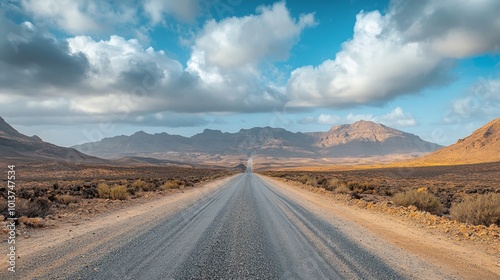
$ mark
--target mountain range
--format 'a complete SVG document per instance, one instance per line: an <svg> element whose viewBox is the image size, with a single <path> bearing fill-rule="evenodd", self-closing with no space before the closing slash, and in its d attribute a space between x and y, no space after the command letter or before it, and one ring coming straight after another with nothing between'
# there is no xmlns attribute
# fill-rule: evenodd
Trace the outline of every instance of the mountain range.
<svg viewBox="0 0 500 280"><path fill-rule="evenodd" d="M249 155L257 155L267 160L274 159L279 164L281 159L287 158L293 161L298 159L303 163L307 162L312 163L331 158L375 158L388 155L401 155L419 157L401 164L414 166L425 165L446 165L491 162L500 162L500 117L473 132L470 136L458 140L455 144L445 147L422 140L418 136L368 121L359 121L352 124L338 125L325 132L296 133L280 128L265 127L261 128L242 129L235 133L206 129L201 133L188 137L164 133L150 134L140 131L130 136L117 136L69 148L61 147L45 142L36 136L27 136L17 131L0 117L0 159L12 161L59 161L64 160L74 162L101 163L110 162L100 158L121 159L115 163L126 164L168 164L201 163L224 166L224 160L230 158L235 162L244 162Z"/></svg>
<svg viewBox="0 0 500 280"><path fill-rule="evenodd" d="M436 144L425 141L418 136L391 128L369 121L359 121L352 124L335 126L326 132L315 132L311 133L291 132L282 128L260 127L248 129L242 129L235 133L231 133L207 129L202 132L191 137L186 137L164 133L150 134L141 131L129 136L119 136L103 139L99 141L76 146L73 148L91 155L106 158L116 158L134 156L141 156L157 158L167 158L173 153L193 154L200 153L212 155L247 155L256 154L274 157L296 157L311 158L334 157L362 157L379 156L395 154L411 154L420 155L434 151L443 147Z"/></svg>

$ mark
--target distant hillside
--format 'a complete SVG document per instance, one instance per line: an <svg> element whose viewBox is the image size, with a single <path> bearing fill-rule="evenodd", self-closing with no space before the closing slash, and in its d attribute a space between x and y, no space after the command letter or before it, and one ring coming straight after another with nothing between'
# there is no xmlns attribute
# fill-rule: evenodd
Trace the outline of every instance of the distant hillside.
<svg viewBox="0 0 500 280"><path fill-rule="evenodd" d="M442 147L442 146L422 140L421 138L415 135L403 132L383 125L368 121L359 121L355 123L336 126L332 127L329 131L322 133L312 133L311 135L315 140L313 145L319 149L322 155L333 157L349 157L376 156L392 154L420 154L434 151Z"/></svg>
<svg viewBox="0 0 500 280"><path fill-rule="evenodd" d="M94 157L86 155L72 148L66 148L57 146L43 141L37 136L30 137L20 133L7 123L4 119L0 117L0 159L7 160L16 161L20 160L25 161L35 161L58 160L56 161L66 160L74 162L78 162L82 161L87 162L104 162L104 160Z"/></svg>
<svg viewBox="0 0 500 280"><path fill-rule="evenodd" d="M497 118L475 131L469 136L463 139L458 140L457 143L434 152L419 159L411 162L411 163L428 165L435 164L461 164L478 163L495 162L500 161L500 118Z"/></svg>
<svg viewBox="0 0 500 280"><path fill-rule="evenodd" d="M88 143L73 147L92 155L97 155L108 158L129 157L135 156L172 159L178 156L189 154L194 158L198 154L206 154L216 156L251 154L256 154L273 157L308 158L381 156L395 154L421 154L431 152L442 147L435 144L424 141L417 136L371 122L362 121L349 125L334 126L329 132L303 133L299 132L295 133L281 128L273 128L267 127L259 128L243 129L235 133L230 133L207 129L200 133L191 137L186 137L164 133L150 134L141 131L129 136L118 136L104 139L98 142Z"/></svg>

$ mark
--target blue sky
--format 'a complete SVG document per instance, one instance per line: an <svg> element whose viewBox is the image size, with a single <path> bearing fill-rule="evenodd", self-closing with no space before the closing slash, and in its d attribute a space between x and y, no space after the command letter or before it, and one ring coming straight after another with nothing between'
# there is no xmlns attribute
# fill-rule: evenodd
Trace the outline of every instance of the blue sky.
<svg viewBox="0 0 500 280"><path fill-rule="evenodd" d="M500 115L500 35L499 2L495 0L473 1L357 1L293 1L197 0L89 1L23 0L1 2L0 20L3 27L0 35L0 115L20 131L59 145L69 146L122 134L130 135L139 130L151 133L160 132L190 136L209 128L232 132L256 126L282 127L291 131L326 131L332 126L362 120L370 120L419 135L426 140L445 145L451 144Z"/></svg>

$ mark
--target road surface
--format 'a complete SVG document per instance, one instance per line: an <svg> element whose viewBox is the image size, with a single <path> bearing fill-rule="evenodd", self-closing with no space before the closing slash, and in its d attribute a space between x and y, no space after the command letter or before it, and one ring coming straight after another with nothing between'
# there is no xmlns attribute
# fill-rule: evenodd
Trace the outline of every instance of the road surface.
<svg viewBox="0 0 500 280"><path fill-rule="evenodd" d="M339 279L343 278L384 279L403 279L402 275L352 241L330 225L318 219L306 210L279 193L257 176L251 173L245 173L235 178L217 191L183 212L156 226L144 234L129 241L122 247L103 256L87 269L77 272L70 278L99 279L247 279Z"/></svg>
<svg viewBox="0 0 500 280"><path fill-rule="evenodd" d="M255 174L248 172L236 176L179 211L165 214L154 223L137 226L132 221L124 234L117 234L118 228L104 234L97 231L56 246L50 246L47 252L20 264L18 277L24 279L234 279L398 279L419 278L419 271L425 271L427 264L419 259L407 259L406 263L414 266L403 269L387 262L380 252L371 252L359 237L354 238L345 232L339 224L333 224L321 218L291 198L282 190ZM435 274L439 279L448 278L445 274Z"/></svg>

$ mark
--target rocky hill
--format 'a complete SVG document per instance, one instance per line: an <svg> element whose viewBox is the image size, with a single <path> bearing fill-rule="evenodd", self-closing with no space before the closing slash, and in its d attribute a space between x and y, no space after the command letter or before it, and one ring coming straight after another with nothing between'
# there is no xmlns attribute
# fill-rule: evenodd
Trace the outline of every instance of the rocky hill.
<svg viewBox="0 0 500 280"><path fill-rule="evenodd" d="M500 162L500 118L497 118L480 128L476 130L469 136L463 139L459 139L457 143L434 152L415 161L413 163L417 164L428 165L441 164L445 165L450 164L464 164L475 163L496 162Z"/></svg>
<svg viewBox="0 0 500 280"><path fill-rule="evenodd" d="M320 154L328 156L339 157L354 156L358 157L365 156L375 156L393 154L420 154L434 151L442 147L442 146L422 140L420 137L376 123L369 121L359 121L352 124L341 125L332 127L329 131L322 133L315 133L311 134L314 139L314 146L320 149Z"/></svg>
<svg viewBox="0 0 500 280"><path fill-rule="evenodd" d="M86 155L72 148L67 148L61 147L42 141L39 137L35 136L30 137L20 133L7 123L4 119L0 117L0 159L7 160L12 163L22 161L46 161L48 160L61 161L65 160L73 162L90 162L97 163L104 162L104 160Z"/></svg>

